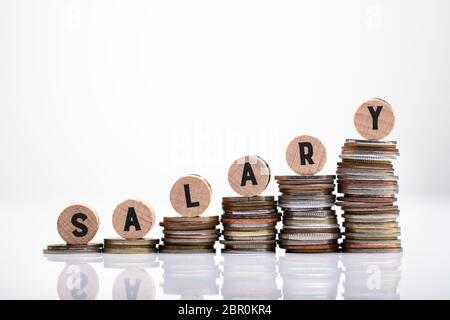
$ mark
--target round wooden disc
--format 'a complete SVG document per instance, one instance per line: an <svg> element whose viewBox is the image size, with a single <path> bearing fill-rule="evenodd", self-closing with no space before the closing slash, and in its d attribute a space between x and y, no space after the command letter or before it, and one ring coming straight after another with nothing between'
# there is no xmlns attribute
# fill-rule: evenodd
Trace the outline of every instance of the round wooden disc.
<svg viewBox="0 0 450 320"><path fill-rule="evenodd" d="M187 175L177 180L172 187L170 194L170 199L172 206L176 212L185 217L193 217L200 216L208 207L211 201L212 195L212 190L207 180L200 176L196 175Z"/></svg>
<svg viewBox="0 0 450 320"><path fill-rule="evenodd" d="M118 205L114 210L112 220L115 231L122 237L126 239L139 239L144 237L152 228L155 220L155 213L153 208L148 204L142 201L132 199L128 199Z"/></svg>
<svg viewBox="0 0 450 320"><path fill-rule="evenodd" d="M270 169L267 163L263 159L258 156L252 155L248 155L234 161L230 167L228 173L228 180L232 189L240 195L248 197L256 196L265 190L269 183L270 179Z"/></svg>
<svg viewBox="0 0 450 320"><path fill-rule="evenodd" d="M367 139L376 140L380 140L389 135L393 128L395 123L395 116L392 107L385 100L374 98L363 103L357 110L354 117L354 123L356 128L360 135Z"/></svg>
<svg viewBox="0 0 450 320"><path fill-rule="evenodd" d="M85 205L79 204L75 204L65 208L59 216L57 223L57 230L62 239L68 244L86 244L93 239L97 232L99 227L99 219L97 213L92 209Z"/></svg>
<svg viewBox="0 0 450 320"><path fill-rule="evenodd" d="M290 168L296 173L302 175L312 175L318 173L326 163L327 155L325 147L320 140L312 136L306 135L295 137L288 145L286 152L286 160ZM304 157L300 157L302 153Z"/></svg>

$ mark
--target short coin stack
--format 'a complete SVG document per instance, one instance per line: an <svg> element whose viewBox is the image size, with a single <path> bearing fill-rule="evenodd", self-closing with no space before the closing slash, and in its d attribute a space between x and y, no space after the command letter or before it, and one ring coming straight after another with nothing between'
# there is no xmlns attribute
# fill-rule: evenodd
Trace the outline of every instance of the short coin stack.
<svg viewBox="0 0 450 320"><path fill-rule="evenodd" d="M159 242L159 239L151 239L147 238L135 239L111 238L105 238L104 241L103 253L120 254L130 254L153 253L157 253L157 246Z"/></svg>
<svg viewBox="0 0 450 320"><path fill-rule="evenodd" d="M160 253L206 253L215 252L214 245L220 236L220 231L217 227L219 224L219 216L207 216L205 217L164 217L164 221L159 224L163 227L164 238L162 240L164 244L159 246Z"/></svg>
<svg viewBox="0 0 450 320"><path fill-rule="evenodd" d="M343 248L344 252L396 252L401 251L400 228L397 221L399 210L395 204L398 191L398 178L394 173L392 162L399 154L396 143L392 141L357 140L347 139L343 147L341 156L342 162L338 163L337 173L338 177L338 192L343 194L338 200L338 204L343 210L345 233Z"/></svg>
<svg viewBox="0 0 450 320"><path fill-rule="evenodd" d="M72 244L74 245L66 244L61 244L47 245L47 249L42 250L44 254L79 254L94 253L98 253L102 252L103 245L100 243L90 243L88 244Z"/></svg>
<svg viewBox="0 0 450 320"><path fill-rule="evenodd" d="M280 248L284 248L289 253L307 253L334 252L338 251L338 240L341 235L335 211L333 209L335 202L335 196L333 193L335 186L334 179L335 175L319 175L307 176L294 175L290 176L275 176L281 194L278 199L279 205L283 212L283 226L280 232L279 241Z"/></svg>
<svg viewBox="0 0 450 320"><path fill-rule="evenodd" d="M233 253L248 252L271 252L275 251L276 245L276 225L280 220L280 215L277 209L277 202L273 196L255 196L251 197L223 197L222 207L224 212L222 216L223 231L224 239L220 242L226 246L223 252Z"/></svg>

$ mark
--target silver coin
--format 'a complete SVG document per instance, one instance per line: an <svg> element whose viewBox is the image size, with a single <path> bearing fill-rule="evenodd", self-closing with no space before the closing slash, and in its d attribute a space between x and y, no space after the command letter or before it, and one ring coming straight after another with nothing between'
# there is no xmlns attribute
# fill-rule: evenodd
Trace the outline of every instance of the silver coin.
<svg viewBox="0 0 450 320"><path fill-rule="evenodd" d="M335 177L335 175L308 175L310 176L302 175L290 175L286 176L275 176L274 179L278 181L285 180L301 180L306 181L325 180L333 180Z"/></svg>
<svg viewBox="0 0 450 320"><path fill-rule="evenodd" d="M395 141L390 141L372 140L352 139L346 139L345 142L348 143L352 143L363 146L396 146L397 142Z"/></svg>
<svg viewBox="0 0 450 320"><path fill-rule="evenodd" d="M336 214L334 210L324 210L320 211L316 210L312 211L296 211L286 210L283 215L284 217L289 218L315 218L313 217L322 218L327 218L335 216Z"/></svg>
<svg viewBox="0 0 450 320"><path fill-rule="evenodd" d="M330 240L337 239L341 238L341 233L297 233L293 234L289 233L288 234L282 233L280 233L279 238L285 240Z"/></svg>

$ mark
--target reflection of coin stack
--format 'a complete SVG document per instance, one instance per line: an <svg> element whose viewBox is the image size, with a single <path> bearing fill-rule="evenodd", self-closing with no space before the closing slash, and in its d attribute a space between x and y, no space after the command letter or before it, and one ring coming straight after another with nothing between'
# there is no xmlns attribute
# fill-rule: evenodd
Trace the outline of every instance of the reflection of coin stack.
<svg viewBox="0 0 450 320"><path fill-rule="evenodd" d="M272 196L256 196L252 197L224 197L222 206L224 213L222 217L224 240L220 242L226 246L223 252L245 252L251 251L255 252L270 251L275 251L276 245L276 225L280 218L277 208L277 203Z"/></svg>
<svg viewBox="0 0 450 320"><path fill-rule="evenodd" d="M164 244L159 246L160 252L165 253L202 253L215 252L214 245L220 236L220 231L217 227L219 223L219 216L209 216L207 217L164 217L164 221L159 224L163 227L164 238L162 240Z"/></svg>
<svg viewBox="0 0 450 320"><path fill-rule="evenodd" d="M398 207L394 205L398 191L398 177L395 176L392 161L397 157L399 153L395 142L360 140L346 140L341 155L342 162L338 163L338 192L344 195L338 198L338 204L344 212L345 239L342 245L345 252L392 252L401 251L400 230L397 220L399 213Z"/></svg>
<svg viewBox="0 0 450 320"><path fill-rule="evenodd" d="M92 300L96 299L99 289L99 279L97 273L90 263L95 263L102 262L103 259L102 254L97 251L86 254L83 254L79 252L70 252L73 253L78 253L73 255L64 253L65 254L52 254L46 255L47 261L58 262L64 262L65 266L58 277L57 288L58 297L62 300Z"/></svg>
<svg viewBox="0 0 450 320"><path fill-rule="evenodd" d="M335 203L335 196L333 193L335 187L333 175L316 175L312 176L275 176L282 196L279 196L279 205L283 212L283 227L280 233L279 241L280 247L286 249L286 252L299 253L330 252L334 252L338 250L338 240L340 237L340 231L335 211L332 209Z"/></svg>
<svg viewBox="0 0 450 320"><path fill-rule="evenodd" d="M256 253L257 254L224 255L223 266L223 276L222 295L225 300L233 299L236 300L275 300L281 298L281 291L278 287L276 281L277 277L276 260L276 256L272 254Z"/></svg>
<svg viewBox="0 0 450 320"><path fill-rule="evenodd" d="M219 286L218 281L220 277L220 270L215 261L215 256L210 254L197 254L189 256L189 260L187 263L185 256L173 254L163 254L159 258L163 263L163 283L162 285L164 294L171 295L179 295L181 299L204 299L206 296L219 294Z"/></svg>
<svg viewBox="0 0 450 320"><path fill-rule="evenodd" d="M357 255L345 254L341 257L345 269L344 274L345 275L343 284L344 290L344 299L367 299L398 300L400 297L398 290L401 278L401 265L402 253L390 253L376 254L373 253L369 254L361 254Z"/></svg>
<svg viewBox="0 0 450 320"><path fill-rule="evenodd" d="M104 255L104 267L110 269L124 269L116 278L113 285L112 292L112 298L115 300L151 300L155 298L156 294L156 289L152 275L147 272L146 268L158 268L160 264L158 260L158 255L154 254L129 254L125 255L115 254Z"/></svg>
<svg viewBox="0 0 450 320"><path fill-rule="evenodd" d="M339 255L333 254L322 254L320 255L289 255L281 256L279 262L279 270L283 283L283 297L287 300L332 300L336 299L341 275L341 270L339 267Z"/></svg>

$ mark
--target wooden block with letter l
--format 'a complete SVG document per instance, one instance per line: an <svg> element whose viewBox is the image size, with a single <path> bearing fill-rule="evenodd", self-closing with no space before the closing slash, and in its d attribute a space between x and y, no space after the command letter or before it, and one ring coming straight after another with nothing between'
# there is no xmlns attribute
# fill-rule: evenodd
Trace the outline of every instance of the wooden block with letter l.
<svg viewBox="0 0 450 320"><path fill-rule="evenodd" d="M214 246L220 235L220 231L217 228L219 221L219 216L200 216L208 207L211 201L212 191L210 185L205 178L198 175L189 175L179 178L173 185L170 192L170 199L173 209L182 216L170 217L165 217L160 224L163 228L164 237L159 248L161 253L215 253Z"/></svg>
<svg viewBox="0 0 450 320"><path fill-rule="evenodd" d="M212 195L212 191L210 185L206 179L198 175L189 175L179 178L173 185L170 192L170 201L175 211L181 215L187 217L196 217L201 215L208 207L211 201Z"/></svg>

